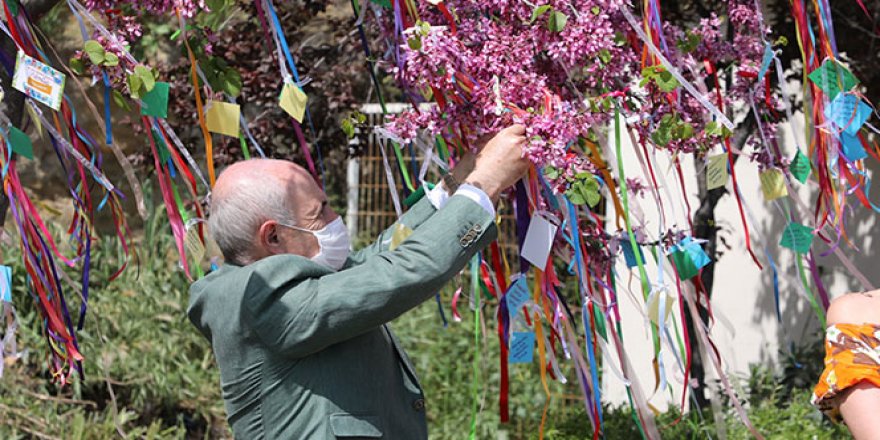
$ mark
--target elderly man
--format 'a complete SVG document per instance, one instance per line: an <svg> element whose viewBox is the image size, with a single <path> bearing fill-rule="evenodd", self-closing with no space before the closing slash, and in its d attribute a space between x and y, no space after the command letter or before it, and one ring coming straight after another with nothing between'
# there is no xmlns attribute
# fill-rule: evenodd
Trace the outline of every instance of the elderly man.
<svg viewBox="0 0 880 440"><path fill-rule="evenodd" d="M350 256L348 233L339 216L328 205L326 196L305 170L287 161L249 160L231 166L217 179L210 209L209 229L227 260L223 267L192 285L188 317L212 344L220 370L222 392L229 422L237 439L355 438L418 439L427 437L424 396L411 363L386 324L434 295L474 255L496 237L494 204L502 191L524 175L528 164L521 156L525 133L523 126L511 126L490 140L477 157L455 168L453 181L439 185L398 220L412 234L391 251L388 245L397 225L384 232L374 244Z"/></svg>

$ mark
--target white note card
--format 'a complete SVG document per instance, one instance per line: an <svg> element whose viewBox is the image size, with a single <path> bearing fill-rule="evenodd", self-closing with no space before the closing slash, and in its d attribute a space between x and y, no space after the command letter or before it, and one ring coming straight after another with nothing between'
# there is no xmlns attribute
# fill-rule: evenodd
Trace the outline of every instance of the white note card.
<svg viewBox="0 0 880 440"><path fill-rule="evenodd" d="M558 227L535 212L531 218L521 253L521 256L537 267L543 270L546 266L556 232Z"/></svg>

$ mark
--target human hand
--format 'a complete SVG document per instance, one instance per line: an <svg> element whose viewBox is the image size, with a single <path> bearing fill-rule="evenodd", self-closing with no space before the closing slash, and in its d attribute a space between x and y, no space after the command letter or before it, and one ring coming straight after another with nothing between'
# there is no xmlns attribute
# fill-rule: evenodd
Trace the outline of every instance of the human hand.
<svg viewBox="0 0 880 440"><path fill-rule="evenodd" d="M493 201L497 201L501 191L512 185L528 171L529 161L523 157L522 149L526 142L525 127L521 125L513 125L501 131L487 143L477 156L474 169L467 178L465 182L483 190Z"/></svg>

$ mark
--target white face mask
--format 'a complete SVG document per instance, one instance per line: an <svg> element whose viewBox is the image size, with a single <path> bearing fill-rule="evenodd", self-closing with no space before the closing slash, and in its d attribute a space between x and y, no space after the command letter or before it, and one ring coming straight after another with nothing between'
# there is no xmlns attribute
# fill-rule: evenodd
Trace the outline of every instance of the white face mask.
<svg viewBox="0 0 880 440"><path fill-rule="evenodd" d="M328 224L323 228L319 230L310 230L286 224L278 223L284 226L310 233L315 236L320 246L320 250L318 254L311 258L311 260L337 270L341 269L346 261L350 253L351 243L347 227L343 222L341 217L337 217L336 219Z"/></svg>

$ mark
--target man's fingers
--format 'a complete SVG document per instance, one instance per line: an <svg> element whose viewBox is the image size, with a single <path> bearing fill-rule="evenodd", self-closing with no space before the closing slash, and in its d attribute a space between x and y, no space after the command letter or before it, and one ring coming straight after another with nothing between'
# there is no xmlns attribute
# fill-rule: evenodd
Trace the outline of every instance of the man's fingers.
<svg viewBox="0 0 880 440"><path fill-rule="evenodd" d="M514 124L504 129L503 132L510 135L524 136L526 131L526 127L521 124Z"/></svg>

